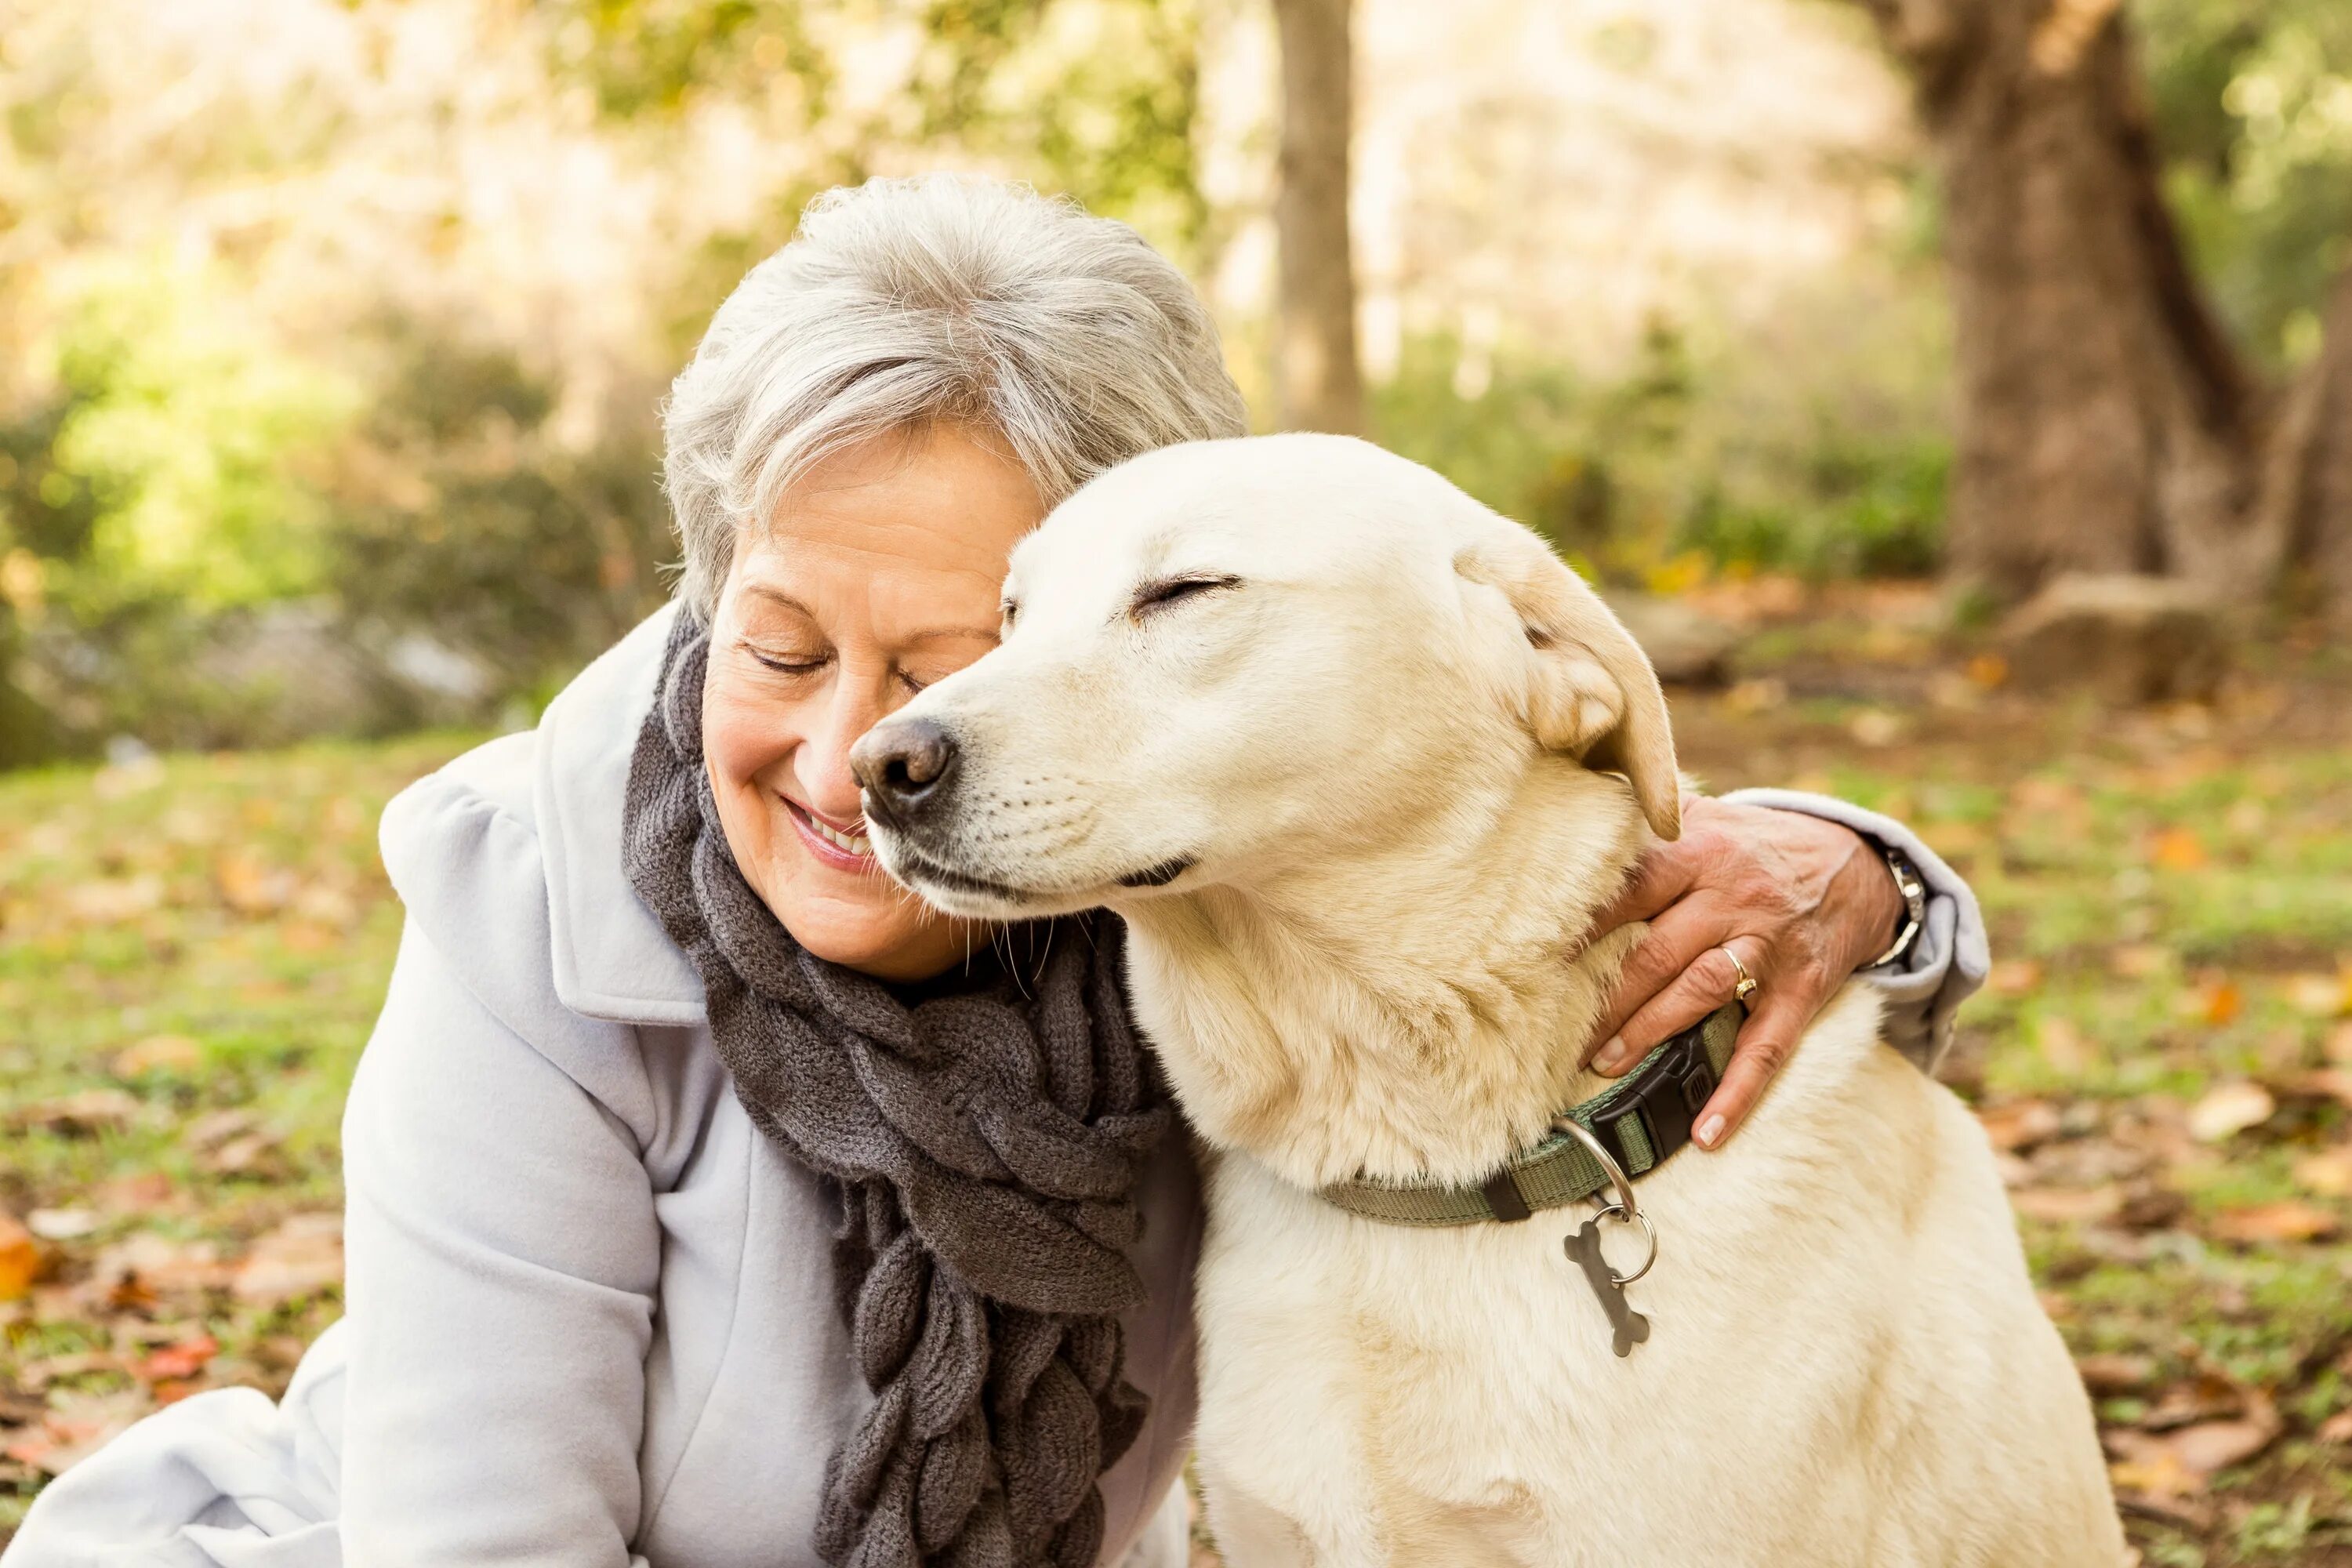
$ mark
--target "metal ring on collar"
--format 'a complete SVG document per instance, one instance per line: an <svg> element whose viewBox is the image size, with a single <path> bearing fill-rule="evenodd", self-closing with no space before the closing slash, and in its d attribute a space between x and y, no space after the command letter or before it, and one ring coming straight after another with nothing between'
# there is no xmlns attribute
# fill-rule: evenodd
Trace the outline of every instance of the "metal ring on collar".
<svg viewBox="0 0 2352 1568"><path fill-rule="evenodd" d="M1738 977L1733 990L1733 998L1745 1008L1759 988L1759 984L1750 973L1737 953L1725 944L1718 948L1731 963Z"/></svg>
<svg viewBox="0 0 2352 1568"><path fill-rule="evenodd" d="M1629 1176L1602 1142L1591 1131L1571 1116L1562 1115L1554 1121L1554 1130L1570 1134L1580 1142L1597 1162L1615 1189L1617 1202L1607 1206L1622 1210L1627 1215L1640 1217L1639 1205Z"/></svg>
<svg viewBox="0 0 2352 1568"><path fill-rule="evenodd" d="M1641 1266L1629 1274L1619 1274L1612 1266L1610 1272L1616 1285L1621 1288L1643 1278L1656 1261L1658 1248L1657 1234L1654 1226L1647 1215L1636 1210L1628 1215L1620 1205L1612 1203L1603 1206L1595 1216L1596 1220L1616 1215L1621 1223L1639 1223L1645 1234L1647 1247L1644 1258Z"/></svg>

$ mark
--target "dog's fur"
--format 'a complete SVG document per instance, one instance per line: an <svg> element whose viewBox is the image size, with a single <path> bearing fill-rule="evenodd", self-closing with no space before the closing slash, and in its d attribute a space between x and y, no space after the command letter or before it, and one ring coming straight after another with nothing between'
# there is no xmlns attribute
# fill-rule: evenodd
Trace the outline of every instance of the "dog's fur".
<svg viewBox="0 0 2352 1568"><path fill-rule="evenodd" d="M869 759L917 720L941 725L958 746L955 770L917 811L868 810L876 843L893 873L943 908L1003 920L1111 904L1129 921L1134 1008L1213 1157L1199 1291L1203 1344L1199 1460L1215 1531L1234 1568L1432 1564L2108 1564L2124 1554L2084 1392L2033 1294L1984 1137L1958 1102L1878 1042L1873 995L1852 986L1821 1016L1745 1129L1720 1154L1683 1153L1637 1186L1662 1239L1657 1267L1629 1293L1655 1328L1627 1360L1611 1354L1608 1320L1560 1245L1585 1208L1444 1230L1383 1226L1326 1205L1312 1189L1356 1173L1476 1183L1601 1085L1576 1060L1633 931L1584 942L1647 837L1677 832L1677 781L1664 702L1645 658L1594 595L1530 535L1418 466L1340 437L1286 437L1172 447L1116 468L1066 500L1013 556L1004 646L919 697L860 746Z"/></svg>

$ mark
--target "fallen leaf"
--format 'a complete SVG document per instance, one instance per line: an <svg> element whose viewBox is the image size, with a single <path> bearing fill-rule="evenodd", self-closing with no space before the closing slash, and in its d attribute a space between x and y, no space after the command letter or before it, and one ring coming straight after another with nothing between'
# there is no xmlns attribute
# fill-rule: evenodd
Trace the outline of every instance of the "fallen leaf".
<svg viewBox="0 0 2352 1568"><path fill-rule="evenodd" d="M2340 1145L2298 1159L2292 1167L2294 1180L2306 1190L2320 1196L2340 1198L2352 1196L2352 1145Z"/></svg>
<svg viewBox="0 0 2352 1568"><path fill-rule="evenodd" d="M2112 1184L2090 1189L2030 1188L2011 1194L2012 1205L2018 1213L2043 1223L2092 1223L2113 1218L2124 1205L2121 1189Z"/></svg>
<svg viewBox="0 0 2352 1568"><path fill-rule="evenodd" d="M150 1171L117 1178L102 1184L91 1195L92 1204L102 1213L111 1215L151 1213L172 1202L176 1191L168 1173L159 1171Z"/></svg>
<svg viewBox="0 0 2352 1568"><path fill-rule="evenodd" d="M276 913L289 905L299 891L299 880L290 870L268 867L253 855L241 850L223 854L215 863L215 883L224 902L236 912L254 919Z"/></svg>
<svg viewBox="0 0 2352 1568"><path fill-rule="evenodd" d="M45 1131L66 1135L86 1135L119 1129L128 1124L140 1110L140 1100L120 1089L93 1089L27 1107L16 1112L12 1119L22 1129Z"/></svg>
<svg viewBox="0 0 2352 1568"><path fill-rule="evenodd" d="M2020 996L2030 993L2041 984L2043 975L2042 966L2038 961L2027 959L2000 961L1993 964L1988 977L1989 986L1995 994L2007 996Z"/></svg>
<svg viewBox="0 0 2352 1568"><path fill-rule="evenodd" d="M342 1279L341 1215L331 1212L293 1215L257 1240L231 1279L231 1291L240 1301L272 1306L306 1297L340 1284Z"/></svg>
<svg viewBox="0 0 2352 1568"><path fill-rule="evenodd" d="M2214 1218L2210 1229L2221 1239L2251 1244L2273 1242L2306 1242L2332 1236L2340 1228L2340 1221L2334 1213L2301 1200L2288 1199L2271 1203L2221 1210Z"/></svg>
<svg viewBox="0 0 2352 1568"><path fill-rule="evenodd" d="M2352 1409L2347 1409L2329 1416L2319 1425L2315 1435L2320 1441L2334 1445L2352 1445Z"/></svg>
<svg viewBox="0 0 2352 1568"><path fill-rule="evenodd" d="M2177 1497L2200 1490L2212 1473L2251 1460L2277 1437L2284 1426L2272 1402L2257 1390L2242 1391L2245 1414L2232 1418L2196 1422L2161 1433L2126 1428L2109 1429L2101 1436L2108 1449L2121 1463L2110 1467L2117 1485L2160 1497Z"/></svg>
<svg viewBox="0 0 2352 1568"><path fill-rule="evenodd" d="M165 890L160 879L150 875L122 879L97 880L67 888L60 901L68 917L83 924L100 925L127 923L161 907Z"/></svg>
<svg viewBox="0 0 2352 1568"><path fill-rule="evenodd" d="M2077 1078L2085 1073L2091 1065L2092 1056L2090 1047L2079 1031L2064 1018L2044 1016L2035 1026L2036 1042L2044 1058L2053 1069L2069 1078Z"/></svg>
<svg viewBox="0 0 2352 1568"><path fill-rule="evenodd" d="M2176 870L2194 870L2205 865L2207 857L2202 842L2194 832L2183 827L2173 827L2155 835L2149 842L2148 852L2151 859L2161 868Z"/></svg>
<svg viewBox="0 0 2352 1568"><path fill-rule="evenodd" d="M134 1365L132 1373L142 1381L152 1384L168 1380L191 1378L198 1373L217 1354L220 1346L211 1334L200 1334L192 1338L162 1347L149 1353Z"/></svg>
<svg viewBox="0 0 2352 1568"><path fill-rule="evenodd" d="M2331 973L2309 973L2292 976L2287 983L2288 1000L2300 1011L2321 1017L2352 1015L2352 967Z"/></svg>
<svg viewBox="0 0 2352 1568"><path fill-rule="evenodd" d="M141 1231L100 1250L85 1288L100 1304L118 1309L150 1306L162 1298L208 1291L226 1283L226 1272L212 1243L179 1241L150 1231Z"/></svg>
<svg viewBox="0 0 2352 1568"><path fill-rule="evenodd" d="M40 1426L22 1435L0 1454L53 1477L60 1475L124 1430L152 1406L143 1391L135 1388L98 1395L68 1395L59 1398L57 1406L45 1415Z"/></svg>
<svg viewBox="0 0 2352 1568"><path fill-rule="evenodd" d="M2352 1068L2330 1067L2289 1075L2276 1080L2276 1087L2290 1094L2304 1096L2316 1100L2330 1100L2352 1109Z"/></svg>
<svg viewBox="0 0 2352 1568"><path fill-rule="evenodd" d="M184 1146L200 1150L215 1148L235 1138L253 1131L258 1125L257 1119L248 1110L232 1109L212 1111L190 1121L181 1129L180 1139Z"/></svg>
<svg viewBox="0 0 2352 1568"><path fill-rule="evenodd" d="M0 1209L0 1301L15 1300L26 1295L39 1269L39 1250L30 1231L5 1209Z"/></svg>
<svg viewBox="0 0 2352 1568"><path fill-rule="evenodd" d="M1994 1149L2010 1152L2022 1152L2057 1137L2063 1127L2062 1115L2056 1107L2044 1100L2020 1100L1977 1110L1978 1118Z"/></svg>
<svg viewBox="0 0 2352 1568"><path fill-rule="evenodd" d="M2188 1126L2193 1136L2203 1142L2220 1142L2268 1120L2277 1110L2273 1096L2257 1082L2239 1080L2219 1085L2208 1092L2188 1111Z"/></svg>
<svg viewBox="0 0 2352 1568"><path fill-rule="evenodd" d="M2193 1473L2209 1474L2245 1462L2262 1452L2277 1436L2277 1423L2247 1419L2206 1423L2180 1428L2168 1436L2184 1466Z"/></svg>
<svg viewBox="0 0 2352 1568"><path fill-rule="evenodd" d="M2172 1226L2187 1213L2187 1200L2179 1194L2162 1186L2142 1184L2127 1194L2115 1217L2117 1224L2135 1230L2151 1230Z"/></svg>
<svg viewBox="0 0 2352 1568"><path fill-rule="evenodd" d="M59 1241L75 1239L89 1235L100 1226L100 1216L86 1209L37 1208L26 1215L25 1223L34 1235L43 1239Z"/></svg>
<svg viewBox="0 0 2352 1568"><path fill-rule="evenodd" d="M199 1154L197 1163L207 1172L223 1174L252 1175L275 1167L275 1157L278 1150L278 1141L274 1133L261 1131L246 1133L231 1139L214 1149Z"/></svg>
<svg viewBox="0 0 2352 1568"><path fill-rule="evenodd" d="M2136 1423L2144 1431L2161 1432L2202 1422L2245 1416L2252 1404L2252 1396L2246 1387L2210 1371L2172 1387Z"/></svg>
<svg viewBox="0 0 2352 1568"><path fill-rule="evenodd" d="M2216 1026L2226 1026L2239 1016L2243 1006L2243 994L2236 983L2224 979L2208 981L2194 993L2196 1014L2205 1023Z"/></svg>
<svg viewBox="0 0 2352 1568"><path fill-rule="evenodd" d="M2010 668L2006 659L1999 654L1984 653L1971 658L1965 668L1966 676L1975 685L1987 689L1995 689L2006 682L2010 675Z"/></svg>
<svg viewBox="0 0 2352 1568"><path fill-rule="evenodd" d="M2170 967L2174 958L2169 949L2152 943L2130 943L2110 950L2108 960L2111 970L2119 977L2130 979L2148 979L2162 973Z"/></svg>
<svg viewBox="0 0 2352 1568"><path fill-rule="evenodd" d="M1879 749L1895 744L1908 733L1910 724L1902 715L1884 710L1869 709L1854 715L1848 725L1849 732L1858 743L1867 748Z"/></svg>
<svg viewBox="0 0 2352 1568"><path fill-rule="evenodd" d="M2076 1367L2088 1391L2095 1394L2116 1394L2145 1387L2154 1376L2155 1363L2149 1356L2122 1352L2093 1352L2076 1358Z"/></svg>
<svg viewBox="0 0 2352 1568"><path fill-rule="evenodd" d="M182 1076L193 1076L203 1064L203 1049L199 1041L185 1036L165 1034L145 1037L114 1055L109 1068L117 1078L134 1079L157 1071Z"/></svg>

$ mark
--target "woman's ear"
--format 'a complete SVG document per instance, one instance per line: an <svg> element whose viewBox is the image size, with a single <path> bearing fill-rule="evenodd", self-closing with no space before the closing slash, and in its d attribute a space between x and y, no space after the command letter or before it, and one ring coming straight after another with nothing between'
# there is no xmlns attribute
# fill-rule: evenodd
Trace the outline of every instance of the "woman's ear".
<svg viewBox="0 0 2352 1568"><path fill-rule="evenodd" d="M1490 512L1477 538L1456 552L1454 569L1465 580L1499 590L1517 616L1526 646L1526 722L1541 746L1578 756L1589 768L1624 773L1649 825L1661 839L1679 835L1679 784L1666 701L1647 656L1598 595L1530 531Z"/></svg>

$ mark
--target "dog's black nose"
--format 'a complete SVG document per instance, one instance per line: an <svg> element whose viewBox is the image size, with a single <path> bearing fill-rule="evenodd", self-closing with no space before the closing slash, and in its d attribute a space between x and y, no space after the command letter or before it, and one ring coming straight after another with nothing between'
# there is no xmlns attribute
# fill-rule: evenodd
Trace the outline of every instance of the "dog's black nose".
<svg viewBox="0 0 2352 1568"><path fill-rule="evenodd" d="M867 797L866 810L890 823L903 825L944 796L956 769L960 754L953 735L942 725L924 718L885 721L853 745L849 763Z"/></svg>

